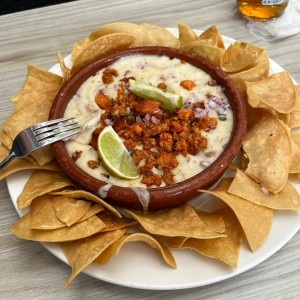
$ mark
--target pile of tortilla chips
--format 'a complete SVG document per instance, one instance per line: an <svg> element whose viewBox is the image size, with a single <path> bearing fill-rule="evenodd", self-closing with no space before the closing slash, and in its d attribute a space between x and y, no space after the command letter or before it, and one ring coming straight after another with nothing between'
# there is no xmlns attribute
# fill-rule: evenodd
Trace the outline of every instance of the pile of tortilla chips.
<svg viewBox="0 0 300 300"><path fill-rule="evenodd" d="M256 251L266 240L272 226L273 210L300 210L300 195L289 181L300 182L300 133L290 130L300 126L300 87L295 85L286 71L269 76L269 60L265 50L256 46L241 42L235 42L226 49L221 36L214 25L198 36L189 26L178 24L179 37L177 38L164 28L149 24L113 23L99 28L84 39L75 44L72 54L72 67L68 69L59 53L58 58L62 73L62 77L30 65L26 79L20 92L10 100L16 104L10 117L3 125L0 135L0 160L4 159L9 152L14 138L20 131L33 124L47 120L50 108L56 94L65 81L76 72L96 59L127 48L141 46L164 46L182 49L199 55L209 60L229 74L245 98L248 114L248 129L243 143L242 156L238 164L231 166L235 171L235 177L222 179L214 190L200 190L224 201L224 208L211 213L197 210L187 204L177 207L147 214L126 210L122 213L95 195L77 188L76 184L70 180L54 161L50 149L47 147L25 158L15 160L0 173L0 179L20 170L33 169L32 173L17 201L19 209L30 208L28 212L11 228L11 232L21 238L34 241L59 243L72 268L72 273L65 286L69 284L79 272L92 263L105 264L120 251L123 245L128 242L144 242L160 253L163 260L172 268L176 268L176 263L170 250L191 249L205 256L219 260L232 267L237 267L242 238L245 237L251 250Z"/></svg>

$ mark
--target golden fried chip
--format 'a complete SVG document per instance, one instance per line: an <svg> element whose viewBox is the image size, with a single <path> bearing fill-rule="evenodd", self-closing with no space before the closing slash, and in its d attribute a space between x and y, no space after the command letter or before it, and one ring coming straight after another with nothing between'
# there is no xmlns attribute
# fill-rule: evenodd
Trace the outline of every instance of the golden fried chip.
<svg viewBox="0 0 300 300"><path fill-rule="evenodd" d="M0 180L1 180L12 174L22 170L39 169L54 171L60 171L60 169L57 163L53 161L43 166L39 166L38 164L34 164L30 161L29 160L24 158L19 158L21 159L16 159L14 160L8 165L3 169L1 170L0 175ZM2 145L0 147L0 161L3 161L10 151Z"/></svg>
<svg viewBox="0 0 300 300"><path fill-rule="evenodd" d="M204 223L207 231L209 231L219 233L224 233L225 229L225 224L223 218L223 216L215 212L214 213L210 213L203 211L198 210L196 211L198 215Z"/></svg>
<svg viewBox="0 0 300 300"><path fill-rule="evenodd" d="M234 73L230 73L229 75L234 82L238 88L242 96L246 98L246 86L245 81L249 81L247 82L259 80L268 76L269 74L270 64L268 56L266 50L264 50L258 55L257 59L250 69L242 70L244 71Z"/></svg>
<svg viewBox="0 0 300 300"><path fill-rule="evenodd" d="M152 214L145 214L135 213L131 211L125 210L131 217L138 221L145 230L150 233L156 235L168 236L172 237L177 236L185 237L206 238L215 237L217 233L207 230L205 224L201 219L193 208L186 204L175 208L163 210ZM164 226L160 225L164 223Z"/></svg>
<svg viewBox="0 0 300 300"><path fill-rule="evenodd" d="M70 186L74 186L73 182L64 173L42 170L34 170L32 174L27 182L24 187L22 192L19 196L17 200L18 209L22 209L30 205L33 199L39 196Z"/></svg>
<svg viewBox="0 0 300 300"><path fill-rule="evenodd" d="M90 63L100 58L105 56L128 48L134 42L134 37L128 34L122 33L114 33L107 35L103 36L97 39L87 46L79 55L75 61L71 69L71 75L72 75Z"/></svg>
<svg viewBox="0 0 300 300"><path fill-rule="evenodd" d="M95 215L104 210L104 207L102 205L98 204L92 204L86 213L79 219L77 223L81 222Z"/></svg>
<svg viewBox="0 0 300 300"><path fill-rule="evenodd" d="M246 87L248 99L249 104L253 107L269 108L270 107L274 109L280 113L287 113L291 112L294 108L296 103L296 97L293 82L287 71L282 71L284 72L277 73L267 78L256 81L246 82Z"/></svg>
<svg viewBox="0 0 300 300"><path fill-rule="evenodd" d="M149 37L154 40L155 46L161 46L165 47L178 48L180 43L178 39L168 30L162 27L151 24L143 23L138 26L140 26L144 28L148 31L148 37Z"/></svg>
<svg viewBox="0 0 300 300"><path fill-rule="evenodd" d="M239 221L242 227L250 247L253 252L257 250L264 242L268 236L272 226L273 210L269 208L257 205L242 198L228 193L227 191L231 183L231 179L223 179L220 183L218 187L210 191L208 190L200 190L200 192L205 192L217 197L223 201L232 209Z"/></svg>
<svg viewBox="0 0 300 300"><path fill-rule="evenodd" d="M226 50L224 55L222 58L221 63L221 67L223 71L230 73L238 72L244 70L252 65L253 65L262 49L257 47L260 51L258 50L256 51L247 45L250 45L246 43L234 43L229 46Z"/></svg>
<svg viewBox="0 0 300 300"><path fill-rule="evenodd" d="M300 210L300 197L296 189L288 182L282 191L276 194L272 193L266 193L261 186L243 172L241 170L237 170L236 176L234 178L227 192L240 197L256 204L274 209L287 210Z"/></svg>
<svg viewBox="0 0 300 300"><path fill-rule="evenodd" d="M147 29L146 29L142 26L136 24L123 22L119 22L117 23L113 23L107 24L98 29L90 34L89 39L93 41L94 41L104 36L110 35L113 34L118 34L122 33L122 34L131 36L134 38L132 41L131 47L148 46L152 46L156 45L155 40L153 40L153 35L149 35L149 33Z"/></svg>
<svg viewBox="0 0 300 300"><path fill-rule="evenodd" d="M282 190L286 184L288 177L288 173L290 166L292 149L290 137L283 123L281 122L269 112L265 111L257 122L247 133L244 139L243 146L245 152L249 159L249 163L245 172L258 183L270 191L276 193Z"/></svg>
<svg viewBox="0 0 300 300"><path fill-rule="evenodd" d="M289 171L289 173L300 173L300 133L298 132L291 132L292 150L292 159Z"/></svg>
<svg viewBox="0 0 300 300"><path fill-rule="evenodd" d="M126 234L124 235L108 248L93 262L100 264L106 264L113 256L118 254L122 247L126 242L144 242L146 243L153 248L158 250L161 254L164 260L167 264L173 268L176 268L176 263L171 252L169 251L167 247L162 244L150 235L142 233L134 233L130 234Z"/></svg>
<svg viewBox="0 0 300 300"><path fill-rule="evenodd" d="M70 226L78 222L86 213L89 209L91 205L91 202L83 200L80 200L64 196L54 196L53 199L53 206L55 210L56 214L57 217L69 227Z"/></svg>
<svg viewBox="0 0 300 300"><path fill-rule="evenodd" d="M70 242L61 243L62 249L69 263L72 268L72 273L70 277L66 282L64 286L66 288L75 277L86 267L90 264L108 247L118 239L125 233L125 230L117 230L104 233L99 233L81 240Z"/></svg>
<svg viewBox="0 0 300 300"><path fill-rule="evenodd" d="M137 224L137 221L130 219L127 218L123 216L122 218L117 217L111 212L107 210L101 212L97 215L106 225L106 227L101 231L110 231L120 229Z"/></svg>
<svg viewBox="0 0 300 300"><path fill-rule="evenodd" d="M198 37L194 31L190 27L185 24L180 24L182 23L178 24L177 24L179 35L180 48L185 45L195 41L198 41Z"/></svg>
<svg viewBox="0 0 300 300"><path fill-rule="evenodd" d="M57 57L58 55L58 60L63 77L63 83L67 81L70 77L71 69L67 67L63 58L60 52L59 54L58 52Z"/></svg>
<svg viewBox="0 0 300 300"><path fill-rule="evenodd" d="M57 218L55 210L53 206L52 196L50 195L42 195L42 196L35 198L32 202L30 206L31 216L31 229L51 230L66 227L66 226L67 225Z"/></svg>
<svg viewBox="0 0 300 300"><path fill-rule="evenodd" d="M226 237L225 230L225 224L222 216L216 213L208 213L203 211L197 210L196 211L198 215L204 223L206 230L211 232L210 238ZM155 238L172 248L180 248L188 238L189 237L181 237L159 236L155 236Z"/></svg>
<svg viewBox="0 0 300 300"><path fill-rule="evenodd" d="M194 53L208 60L216 66L220 66L221 62L221 60L225 52L226 51L222 48L219 48L205 44L205 42L199 40L198 45L191 46L188 51L192 53Z"/></svg>
<svg viewBox="0 0 300 300"><path fill-rule="evenodd" d="M289 180L296 183L300 183L300 173L296 173L292 174L289 174Z"/></svg>
<svg viewBox="0 0 300 300"><path fill-rule="evenodd" d="M95 234L99 232L104 228L105 224L96 216L94 216L82 222L73 225L69 227L64 227L52 230L47 230L31 229L31 212L29 212L21 218L17 223L10 228L11 232L18 237L23 239L28 240L43 242L57 242L72 241L84 238Z"/></svg>
<svg viewBox="0 0 300 300"><path fill-rule="evenodd" d="M195 250L201 254L209 257L217 259L227 264L231 267L236 268L238 263L243 231L237 219L232 210L228 208L223 208L225 209L218 210L217 213L223 216L225 222L226 230L226 237L222 237L213 239L197 239L193 238L187 239L184 243L181 248L186 248Z"/></svg>
<svg viewBox="0 0 300 300"><path fill-rule="evenodd" d="M291 111L290 116L289 127L291 128L300 127L300 86L294 86L295 91L296 95L296 103L294 109Z"/></svg>
<svg viewBox="0 0 300 300"><path fill-rule="evenodd" d="M92 42L92 40L88 37L84 39L79 41L74 44L73 49L71 55L71 61L74 62L83 50L87 48Z"/></svg>
<svg viewBox="0 0 300 300"><path fill-rule="evenodd" d="M215 38L216 42L217 43L213 46L220 48L225 49L224 43L222 37L218 31L216 26L214 25L204 31L201 35L200 33L199 39L202 40L210 39Z"/></svg>
<svg viewBox="0 0 300 300"><path fill-rule="evenodd" d="M75 198L76 199L83 199L97 203L103 205L106 209L110 211L116 216L120 218L122 217L120 213L112 206L97 196L89 192L82 190L66 190L62 191L59 191L50 193L53 195L57 195Z"/></svg>

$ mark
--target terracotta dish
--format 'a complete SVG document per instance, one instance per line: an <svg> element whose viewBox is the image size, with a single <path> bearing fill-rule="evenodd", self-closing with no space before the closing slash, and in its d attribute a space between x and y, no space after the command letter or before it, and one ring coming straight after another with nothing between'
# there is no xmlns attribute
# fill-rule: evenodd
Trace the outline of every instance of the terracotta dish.
<svg viewBox="0 0 300 300"><path fill-rule="evenodd" d="M234 120L232 135L230 141L224 151L215 162L200 173L182 182L169 186L153 188L148 189L150 197L149 206L149 210L155 210L173 207L184 203L199 194L198 189L208 188L216 182L224 173L239 151L242 144L242 140L244 135L247 121L244 101L235 85L228 75L221 70L197 55L191 54L177 49L161 47L143 47L129 49L97 60L82 69L69 79L61 89L56 97L50 112L49 119L55 119L63 117L66 106L83 82L93 75L99 70L108 66L118 59L124 56L136 54L165 55L171 58L178 58L187 62L201 69L207 73L223 87L225 93L229 100L233 110ZM84 188L96 194L100 188L107 184L91 176L86 173L76 165L68 154L63 141L52 145L53 152L58 162L65 172L76 182ZM142 206L136 193L131 188L120 187L113 185L108 191L107 198L103 199L115 206L137 209L142 209Z"/></svg>

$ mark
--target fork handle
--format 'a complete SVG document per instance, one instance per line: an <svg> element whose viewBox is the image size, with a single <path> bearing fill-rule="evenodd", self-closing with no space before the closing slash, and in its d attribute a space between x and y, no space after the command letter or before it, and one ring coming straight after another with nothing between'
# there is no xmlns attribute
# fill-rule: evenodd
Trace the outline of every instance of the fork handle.
<svg viewBox="0 0 300 300"><path fill-rule="evenodd" d="M0 163L0 170L2 169L14 159L16 158L16 156L15 152L10 152L8 156L1 162Z"/></svg>

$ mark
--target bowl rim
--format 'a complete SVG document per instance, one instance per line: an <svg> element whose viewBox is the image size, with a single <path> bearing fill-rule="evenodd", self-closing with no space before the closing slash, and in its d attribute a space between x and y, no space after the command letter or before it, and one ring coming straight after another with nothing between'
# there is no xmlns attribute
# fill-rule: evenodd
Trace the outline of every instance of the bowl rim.
<svg viewBox="0 0 300 300"><path fill-rule="evenodd" d="M231 78L223 71L205 59L195 54L189 53L179 49L155 46L130 48L98 59L84 67L68 79L56 95L49 114L49 120L55 119L63 117L66 106L83 82L100 70L110 65L117 60L122 57L130 55L165 55L171 58L179 58L201 69L207 73L222 86L225 87L224 91L230 102L233 111L234 119L233 128L230 140L224 150L216 160L207 168L201 172L181 182L168 186L143 189L148 191L150 199L148 208L154 210L176 206L184 203L199 194L198 189L208 188L221 177L235 157L241 147L244 134L245 134L247 121L245 102ZM54 156L64 171L76 182L88 190L100 196L98 190L109 183L97 179L86 173L74 163L67 151L63 141L59 141L51 146ZM132 188L113 185L109 189L105 201L116 206L138 209L143 208L142 200ZM172 202L166 205L166 201Z"/></svg>

